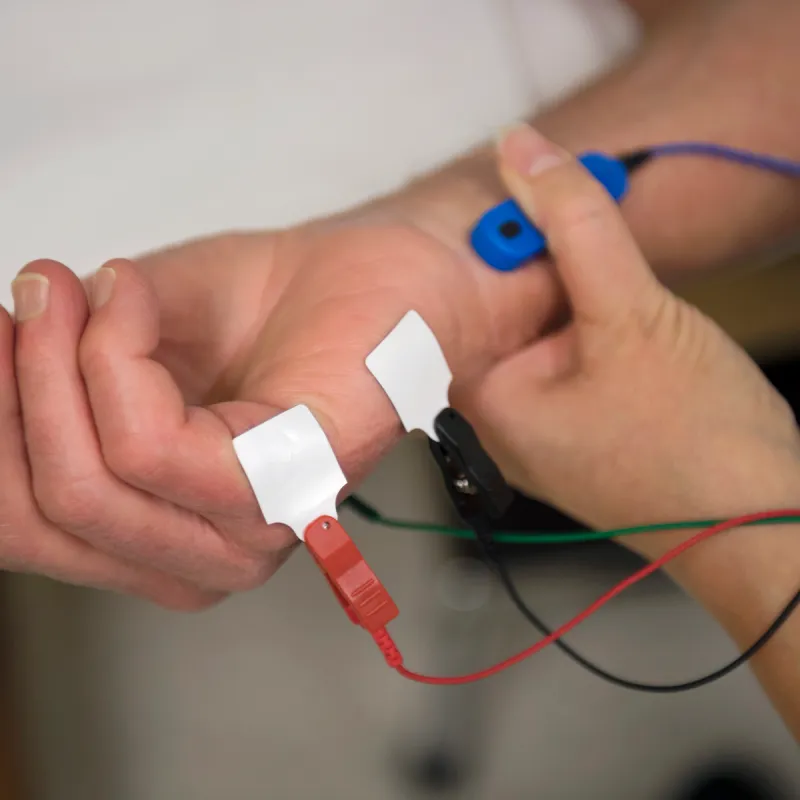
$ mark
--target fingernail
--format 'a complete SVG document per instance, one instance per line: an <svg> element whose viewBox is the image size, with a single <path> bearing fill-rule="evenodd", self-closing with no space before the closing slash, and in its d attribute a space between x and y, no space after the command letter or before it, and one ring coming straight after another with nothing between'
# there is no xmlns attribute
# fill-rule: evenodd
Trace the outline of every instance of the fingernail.
<svg viewBox="0 0 800 800"><path fill-rule="evenodd" d="M21 322L38 317L46 310L49 297L50 282L45 276L34 272L27 272L18 276L11 284L11 290L14 303L14 315L16 321Z"/></svg>
<svg viewBox="0 0 800 800"><path fill-rule="evenodd" d="M103 267L96 272L92 279L91 296L91 302L92 310L95 311L102 307L110 298L112 293L116 275L115 271L111 268L107 267Z"/></svg>
<svg viewBox="0 0 800 800"><path fill-rule="evenodd" d="M519 124L506 133L499 143L498 150L501 159L510 167L522 175L534 176L567 162L569 158L568 153L547 139L529 125Z"/></svg>

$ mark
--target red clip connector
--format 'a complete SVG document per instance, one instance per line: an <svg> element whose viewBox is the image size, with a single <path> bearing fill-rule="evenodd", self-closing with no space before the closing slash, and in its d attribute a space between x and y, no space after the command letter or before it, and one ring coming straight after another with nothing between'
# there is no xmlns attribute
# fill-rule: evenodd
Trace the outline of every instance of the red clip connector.
<svg viewBox="0 0 800 800"><path fill-rule="evenodd" d="M380 633L390 621L397 617L399 612L388 592L369 566L358 549L340 523L332 517L322 516L310 524L305 531L306 546L327 579L350 619L373 635Z"/></svg>

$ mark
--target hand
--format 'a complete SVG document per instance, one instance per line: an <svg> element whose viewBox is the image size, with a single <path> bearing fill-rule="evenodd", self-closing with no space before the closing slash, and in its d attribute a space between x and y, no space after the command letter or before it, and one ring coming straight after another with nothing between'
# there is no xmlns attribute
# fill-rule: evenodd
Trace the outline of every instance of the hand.
<svg viewBox="0 0 800 800"><path fill-rule="evenodd" d="M529 128L519 127L501 145L501 174L510 191L547 235L555 267L571 305L572 321L560 330L496 365L482 382L464 395L464 407L511 482L593 525L601 527L733 515L797 502L800 491L800 439L792 412L745 354L700 312L678 299L655 279L609 196L577 162ZM644 553L653 557L675 539L667 536L630 539Z"/></svg>
<svg viewBox="0 0 800 800"><path fill-rule="evenodd" d="M550 276L532 271L521 280L507 282L388 207L377 217L374 209L280 233L222 236L185 245L131 262L113 261L84 285L60 263L42 261L28 265L16 283L17 325L0 309L0 565L6 569L44 573L61 580L136 594L175 608L202 608L228 593L258 586L277 568L297 539L283 526L265 524L231 447L231 437L298 403L307 403L326 430L349 478L356 481L401 434L391 405L363 366L363 359L408 309L417 308L436 330L458 375L479 375L495 358L537 335L553 307L556 287Z"/></svg>

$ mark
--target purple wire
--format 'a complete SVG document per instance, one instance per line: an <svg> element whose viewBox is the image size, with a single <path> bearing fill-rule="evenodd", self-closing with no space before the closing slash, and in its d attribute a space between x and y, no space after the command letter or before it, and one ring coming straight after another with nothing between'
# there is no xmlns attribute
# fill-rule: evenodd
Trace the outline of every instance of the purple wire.
<svg viewBox="0 0 800 800"><path fill-rule="evenodd" d="M735 162L743 165L770 171L791 177L800 178L800 163L786 158L760 154L746 150L711 143L693 142L678 142L654 146L648 149L649 153L654 157L677 155L695 155L713 157Z"/></svg>

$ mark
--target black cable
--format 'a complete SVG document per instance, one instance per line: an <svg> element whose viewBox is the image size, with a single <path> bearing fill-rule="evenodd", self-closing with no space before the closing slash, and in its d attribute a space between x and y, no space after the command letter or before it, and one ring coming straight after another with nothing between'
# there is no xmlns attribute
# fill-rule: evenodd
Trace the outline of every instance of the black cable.
<svg viewBox="0 0 800 800"><path fill-rule="evenodd" d="M614 685L631 690L649 693L666 694L678 693L699 688L720 680L748 662L765 647L800 605L800 589L765 632L748 649L726 666L705 676L688 682L673 684L651 684L629 680L615 675L599 667L590 661L561 639L553 643L571 659L590 673ZM527 605L520 595L506 567L491 548L484 548L485 556L496 572L509 598L522 615L544 636L549 636L553 632Z"/></svg>
<svg viewBox="0 0 800 800"><path fill-rule="evenodd" d="M653 158L654 154L651 149L641 149L618 156L618 159L625 167L630 175Z"/></svg>

